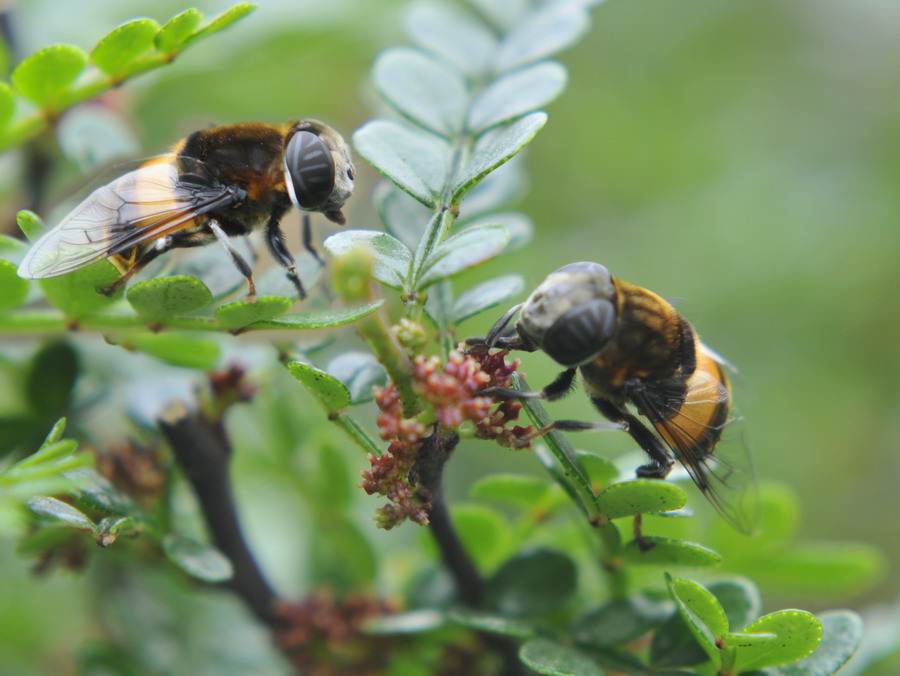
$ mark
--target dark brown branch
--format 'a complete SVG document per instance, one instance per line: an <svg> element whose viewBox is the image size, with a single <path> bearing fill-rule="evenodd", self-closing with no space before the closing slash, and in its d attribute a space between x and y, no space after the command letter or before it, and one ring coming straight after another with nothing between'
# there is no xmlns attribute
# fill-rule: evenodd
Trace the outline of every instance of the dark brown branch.
<svg viewBox="0 0 900 676"><path fill-rule="evenodd" d="M196 411L189 411L181 403L170 405L159 421L160 428L166 437L181 468L194 490L214 543L232 562L234 573L232 579L222 585L238 594L246 603L259 620L274 628L276 624L275 607L277 596L258 566L242 534L235 505L229 471L231 447L221 421L212 422Z"/></svg>

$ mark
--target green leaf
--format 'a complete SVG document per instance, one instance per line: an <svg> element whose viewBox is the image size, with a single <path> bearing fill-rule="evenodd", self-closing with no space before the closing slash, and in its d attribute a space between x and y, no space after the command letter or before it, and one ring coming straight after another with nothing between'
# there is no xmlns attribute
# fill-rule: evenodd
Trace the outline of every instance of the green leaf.
<svg viewBox="0 0 900 676"><path fill-rule="evenodd" d="M655 631L650 646L650 663L659 668L692 666L708 660L708 656L696 639L680 613L676 612Z"/></svg>
<svg viewBox="0 0 900 676"><path fill-rule="evenodd" d="M590 16L580 4L571 2L550 3L543 9L529 14L511 30L497 50L493 62L493 70L497 73L503 73L552 55L570 46L581 38L589 30Z"/></svg>
<svg viewBox="0 0 900 676"><path fill-rule="evenodd" d="M55 419L64 413L69 405L79 372L79 356L68 342L59 341L46 344L32 356L26 378L25 393L31 410L45 418Z"/></svg>
<svg viewBox="0 0 900 676"><path fill-rule="evenodd" d="M310 576L323 586L333 590L337 594L353 593L371 583L375 576L377 564L373 548L358 526L350 518L333 514L317 530L312 539L315 543L310 549L311 571Z"/></svg>
<svg viewBox="0 0 900 676"><path fill-rule="evenodd" d="M788 664L810 655L818 646L823 636L823 625L809 612L798 610L782 610L764 616L743 629L743 633L770 633L778 635L778 640L754 645L748 645L737 649L735 668L740 671L748 671Z"/></svg>
<svg viewBox="0 0 900 676"><path fill-rule="evenodd" d="M257 329L298 329L309 330L330 328L350 323L373 313L383 304L384 300L378 300L359 306L317 311L302 312L286 314L273 319L255 322L250 328Z"/></svg>
<svg viewBox="0 0 900 676"><path fill-rule="evenodd" d="M163 54L175 54L181 49L202 21L203 15L199 10L191 8L172 17L159 31L155 37L154 41L156 49Z"/></svg>
<svg viewBox="0 0 900 676"><path fill-rule="evenodd" d="M673 578L666 574L667 584L681 616L685 621L696 639L714 664L719 668L722 664L722 655L717 645L718 639L729 630L727 618L724 611L715 596L699 584L690 580L679 578Z"/></svg>
<svg viewBox="0 0 900 676"><path fill-rule="evenodd" d="M491 127L514 119L541 108L556 99L565 88L567 80L567 72L563 66L554 62L542 62L513 72L491 83L476 99L471 106L466 127L471 133L478 134Z"/></svg>
<svg viewBox="0 0 900 676"><path fill-rule="evenodd" d="M545 614L558 609L568 601L575 592L577 571L571 559L562 553L546 549L540 549L516 556L504 564L495 574L487 585L487 606L505 616L519 617Z"/></svg>
<svg viewBox="0 0 900 676"><path fill-rule="evenodd" d="M452 190L453 203L458 203L466 192L479 182L482 178L513 157L529 143L546 122L548 116L542 112L536 112L524 116L507 126L498 128L485 134L476 145L472 155L467 163L455 177Z"/></svg>
<svg viewBox="0 0 900 676"><path fill-rule="evenodd" d="M70 319L77 320L92 315L116 302L124 294L121 288L111 296L105 296L97 291L109 286L120 277L120 273L110 261L102 260L83 269L77 270L60 277L38 280L38 284L48 302L60 310ZM29 219L23 216L20 220L20 226Z"/></svg>
<svg viewBox="0 0 900 676"><path fill-rule="evenodd" d="M212 293L201 280L186 275L166 278L156 278L140 282L131 287L127 293L128 302L143 318L152 323L160 322L166 318L189 313L206 306L212 302Z"/></svg>
<svg viewBox="0 0 900 676"><path fill-rule="evenodd" d="M66 439L49 444L45 443L38 451L20 461L8 470L15 475L19 470L57 461L70 455L76 451L78 447L78 442L73 439Z"/></svg>
<svg viewBox="0 0 900 676"><path fill-rule="evenodd" d="M497 224L470 227L452 236L436 247L423 265L417 288L422 289L436 282L453 276L487 261L502 251L510 240L509 232L505 226Z"/></svg>
<svg viewBox="0 0 900 676"><path fill-rule="evenodd" d="M43 450L47 447L56 444L61 440L65 430L67 421L66 418L62 417L55 423L41 445L39 450Z"/></svg>
<svg viewBox="0 0 900 676"><path fill-rule="evenodd" d="M256 9L257 5L249 2L242 2L232 7L214 18L202 28L190 36L190 41L208 36L225 29L237 21L243 18Z"/></svg>
<svg viewBox="0 0 900 676"><path fill-rule="evenodd" d="M672 614L672 606L670 602L659 602L642 595L636 595L630 598L615 600L589 612L578 619L572 626L572 636L578 644L594 647L612 647L624 644L639 638L667 619Z"/></svg>
<svg viewBox="0 0 900 676"><path fill-rule="evenodd" d="M447 612L447 618L455 623L480 632L484 632L521 639L526 639L535 636L538 632L537 628L531 624L520 620L466 608L454 608Z"/></svg>
<svg viewBox="0 0 900 676"><path fill-rule="evenodd" d="M377 385L383 385L387 377L385 369L369 352L357 351L350 351L341 354L328 364L326 371L346 385L352 404L366 403L374 398L373 387Z"/></svg>
<svg viewBox="0 0 900 676"><path fill-rule="evenodd" d="M97 67L108 75L115 77L120 74L124 67L154 48L154 39L161 27L155 20L143 18L129 21L121 25L99 40L90 53L91 60Z"/></svg>
<svg viewBox="0 0 900 676"><path fill-rule="evenodd" d="M463 545L465 551L469 552L480 570L494 570L508 551L510 528L508 522L500 512L483 505L461 504L452 508L452 519Z"/></svg>
<svg viewBox="0 0 900 676"><path fill-rule="evenodd" d="M687 497L683 490L674 484L652 479L637 479L611 484L597 496L597 503L602 513L610 520L640 514L664 512L681 508L687 503Z"/></svg>
<svg viewBox="0 0 900 676"><path fill-rule="evenodd" d="M438 629L446 625L446 618L443 612L429 608L424 609L380 615L365 622L362 629L365 634L370 635L414 634Z"/></svg>
<svg viewBox="0 0 900 676"><path fill-rule="evenodd" d="M519 650L519 658L526 666L536 673L551 676L601 676L605 673L593 659L577 649L546 638L535 638L524 643Z"/></svg>
<svg viewBox="0 0 900 676"><path fill-rule="evenodd" d="M216 341L184 333L165 333L140 332L128 334L117 340L112 338L111 342L117 342L124 348L144 353L171 365L200 370L209 370L215 367L220 358L220 347Z"/></svg>
<svg viewBox="0 0 900 676"><path fill-rule="evenodd" d="M59 44L49 46L38 51L23 60L12 72L11 79L14 86L23 96L39 106L45 107L69 88L87 66L88 58L84 51L75 46Z"/></svg>
<svg viewBox="0 0 900 676"><path fill-rule="evenodd" d="M375 192L374 199L380 217L388 233L394 236L411 249L416 248L433 213L419 202L389 182L385 181L380 183Z"/></svg>
<svg viewBox="0 0 900 676"><path fill-rule="evenodd" d="M527 183L526 173L523 167L524 162L522 155L513 158L490 173L466 193L460 207L461 214L465 214L466 218L470 219L479 217L488 218L493 222L506 222L503 216L495 211L517 197L521 197ZM521 218L531 223L527 216L520 214Z"/></svg>
<svg viewBox="0 0 900 676"><path fill-rule="evenodd" d="M413 41L419 46L441 57L458 68L461 72L473 78L482 76L486 70L490 57L496 46L497 40L489 29L466 13L448 5L432 2L423 2L413 5L407 16L407 29Z"/></svg>
<svg viewBox="0 0 900 676"><path fill-rule="evenodd" d="M761 611L762 603L758 588L748 580L738 578L730 580L722 580L707 585L707 589L715 596L721 605L728 619L728 626L732 628L743 627L758 617Z"/></svg>
<svg viewBox="0 0 900 676"><path fill-rule="evenodd" d="M38 215L31 211L25 210L21 210L17 212L16 221L23 233L30 242L34 242L40 238L47 230L45 225Z"/></svg>
<svg viewBox="0 0 900 676"><path fill-rule="evenodd" d="M28 294L29 288L29 284L28 280L22 279L16 274L17 266L5 260L0 260L0 312L15 308L23 304Z"/></svg>
<svg viewBox="0 0 900 676"><path fill-rule="evenodd" d="M592 484L597 492L610 485L619 477L620 471L612 462L605 458L601 457L590 451L586 451L578 450L578 457Z"/></svg>
<svg viewBox="0 0 900 676"><path fill-rule="evenodd" d="M797 662L770 670L773 676L829 676L838 672L857 650L863 637L863 621L857 613L847 610L825 612L819 616L823 631L823 636L817 649L809 656Z"/></svg>
<svg viewBox="0 0 900 676"><path fill-rule="evenodd" d="M441 139L422 131L406 123L384 120L374 120L364 125L353 134L353 141L356 151L380 173L417 200L429 207L437 205L449 166L451 153L449 145Z"/></svg>
<svg viewBox="0 0 900 676"><path fill-rule="evenodd" d="M480 478L472 484L469 493L471 497L504 503L520 509L529 509L538 507L547 496L550 491L551 486L544 480L534 476L518 474L495 474Z"/></svg>
<svg viewBox="0 0 900 676"><path fill-rule="evenodd" d="M224 328L230 330L236 330L244 328L254 323L269 320L288 311L293 303L290 299L279 297L261 297L253 301L236 301L221 306L215 311L215 316L219 324Z"/></svg>
<svg viewBox="0 0 900 676"><path fill-rule="evenodd" d="M204 544L174 533L169 533L162 539L161 544L166 557L188 574L203 581L213 583L228 581L233 575L233 568L231 562L221 551L210 545Z"/></svg>
<svg viewBox="0 0 900 676"><path fill-rule="evenodd" d="M11 123L15 110L15 96L10 86L5 82L0 82L0 130L5 129Z"/></svg>
<svg viewBox="0 0 900 676"><path fill-rule="evenodd" d="M721 562L721 556L714 551L695 543L675 539L652 536L643 536L643 542L649 549L643 550L633 540L623 549L622 556L625 562L635 565L682 566L689 567L709 567L717 565Z"/></svg>
<svg viewBox="0 0 900 676"><path fill-rule="evenodd" d="M452 322L456 324L494 307L521 293L525 285L524 278L516 273L487 280L469 289L458 297L454 303L451 314Z"/></svg>
<svg viewBox="0 0 900 676"><path fill-rule="evenodd" d="M720 636L720 644L722 649L735 648L739 650L746 648L758 648L778 641L778 636L771 633L754 633L732 632L726 632Z"/></svg>
<svg viewBox="0 0 900 676"><path fill-rule="evenodd" d="M835 595L844 595L860 591L876 581L882 576L887 565L883 553L873 546L863 543L831 540L826 542L809 541L792 543L775 557L767 558L765 564L760 566L758 580L762 584L812 596Z"/></svg>
<svg viewBox="0 0 900 676"><path fill-rule="evenodd" d="M43 524L50 526L72 528L93 533L96 529L96 524L84 513L68 504L52 497L41 496L30 499L27 504L28 508L40 517Z"/></svg>
<svg viewBox="0 0 900 676"><path fill-rule="evenodd" d="M308 364L296 360L287 364L288 371L309 390L325 407L328 412L333 413L340 411L348 406L351 400L350 392L342 382L327 373Z"/></svg>
<svg viewBox="0 0 900 676"><path fill-rule="evenodd" d="M446 137L455 137L462 129L468 101L468 93L466 84L459 72L419 50L406 47L396 47L383 52L377 59L373 68L373 83L383 98L402 115L417 124Z"/></svg>
<svg viewBox="0 0 900 676"><path fill-rule="evenodd" d="M364 230L348 230L333 234L326 239L323 246L333 256L345 255L355 247L361 246L370 251L373 257L372 276L388 287L398 290L404 289L408 278L413 255L401 241L387 234L378 231Z"/></svg>
<svg viewBox="0 0 900 676"><path fill-rule="evenodd" d="M107 514L122 516L130 516L139 510L131 498L117 489L106 479L97 473L93 468L84 467L67 472L65 476L77 486L71 493L79 504Z"/></svg>

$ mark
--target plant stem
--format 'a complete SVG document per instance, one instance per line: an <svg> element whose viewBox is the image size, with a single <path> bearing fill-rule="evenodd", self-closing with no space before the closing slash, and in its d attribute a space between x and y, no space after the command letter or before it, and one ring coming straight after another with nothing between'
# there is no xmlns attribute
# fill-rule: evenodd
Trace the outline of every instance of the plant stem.
<svg viewBox="0 0 900 676"><path fill-rule="evenodd" d="M215 545L231 560L234 571L233 577L223 585L236 593L248 606L260 621L274 629L277 619L274 612L277 595L262 573L252 554L240 528L229 473L231 447L221 420L211 421L198 412L188 410L183 404L175 402L164 412L159 422L160 428L168 440L174 455L193 488Z"/></svg>
<svg viewBox="0 0 900 676"><path fill-rule="evenodd" d="M340 413L329 415L329 419L345 432L348 437L368 455L380 456L383 452L366 431L351 417L344 413Z"/></svg>

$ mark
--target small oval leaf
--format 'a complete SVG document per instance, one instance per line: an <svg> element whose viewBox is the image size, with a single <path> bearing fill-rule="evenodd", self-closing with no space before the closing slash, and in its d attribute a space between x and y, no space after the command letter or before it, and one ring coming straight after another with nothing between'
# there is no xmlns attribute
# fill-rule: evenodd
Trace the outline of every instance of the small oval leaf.
<svg viewBox="0 0 900 676"><path fill-rule="evenodd" d="M800 610L782 610L764 616L744 628L742 633L761 633L777 635L778 640L743 646L736 651L735 667L742 672L784 665L797 661L811 654L818 647L823 635L823 626L815 616L808 612Z"/></svg>
<svg viewBox="0 0 900 676"><path fill-rule="evenodd" d="M673 578L667 575L667 582L672 596L676 603L679 612L700 645L717 667L722 665L722 655L717 645L719 638L729 630L725 613L715 596L699 584L690 580L679 578Z"/></svg>
<svg viewBox="0 0 900 676"><path fill-rule="evenodd" d="M383 232L366 230L348 230L333 234L325 240L323 246L333 256L344 255L357 246L362 246L371 251L373 258L372 276L390 288L402 290L405 286L413 256L409 249L399 240Z"/></svg>
<svg viewBox="0 0 900 676"><path fill-rule="evenodd" d="M161 333L139 332L128 335L121 340L120 344L127 349L138 351L175 366L200 370L210 370L217 365L220 355L220 348L218 343L212 340L183 333ZM112 338L109 342L115 342Z"/></svg>
<svg viewBox="0 0 900 676"><path fill-rule="evenodd" d="M473 187L485 176L510 159L530 142L547 121L547 115L542 112L536 112L527 115L508 125L486 133L477 144L473 153L468 162L455 177L453 185L453 202L458 203L465 193Z"/></svg>
<svg viewBox="0 0 900 676"><path fill-rule="evenodd" d="M460 607L451 609L447 614L447 619L457 624L479 631L522 639L530 638L538 634L538 629L529 623L519 620Z"/></svg>
<svg viewBox="0 0 900 676"><path fill-rule="evenodd" d="M88 58L84 51L75 46L59 44L46 47L24 59L12 72L11 79L14 86L23 96L39 106L44 107L68 89L87 66Z"/></svg>
<svg viewBox="0 0 900 676"><path fill-rule="evenodd" d="M262 297L252 301L237 301L220 306L215 313L216 319L223 328L230 330L237 330L258 322L271 319L287 312L293 303L290 299L279 297Z"/></svg>
<svg viewBox="0 0 900 676"><path fill-rule="evenodd" d="M465 82L459 72L419 50L406 47L396 47L383 52L377 59L373 68L374 85L383 98L402 115L417 124L446 137L457 135L462 130L468 99L468 94Z"/></svg>
<svg viewBox="0 0 900 676"><path fill-rule="evenodd" d="M610 520L629 516L670 511L683 507L687 501L687 496L684 491L674 484L652 479L637 479L611 484L597 496L597 504L603 514Z"/></svg>
<svg viewBox="0 0 900 676"><path fill-rule="evenodd" d="M575 592L577 573L575 565L569 557L559 552L546 549L540 549L533 552L519 555L506 562L495 574L487 586L488 606L505 616L518 617L545 614L558 609L566 603Z"/></svg>
<svg viewBox="0 0 900 676"><path fill-rule="evenodd" d="M593 610L580 617L573 625L573 637L578 644L601 648L618 646L635 640L646 634L672 615L672 602L661 602L639 594L629 598L616 600Z"/></svg>
<svg viewBox="0 0 900 676"><path fill-rule="evenodd" d="M30 242L36 241L46 232L47 228L43 221L38 215L31 211L25 210L19 210L16 216L17 223L23 233Z"/></svg>
<svg viewBox="0 0 900 676"><path fill-rule="evenodd" d="M590 17L587 11L580 3L568 2L551 3L543 9L529 13L511 30L497 50L493 62L493 70L497 73L503 73L554 54L572 45L586 33L590 25Z"/></svg>
<svg viewBox="0 0 900 676"><path fill-rule="evenodd" d="M150 322L159 322L168 317L186 314L206 306L212 302L212 293L201 280L188 276L149 279L138 283L128 290L127 299L133 308L145 319Z"/></svg>
<svg viewBox="0 0 900 676"><path fill-rule="evenodd" d="M423 265L423 271L416 288L422 289L433 283L450 277L487 261L503 251L510 239L509 231L505 226L497 224L470 227L448 238L434 250Z"/></svg>
<svg viewBox="0 0 900 676"><path fill-rule="evenodd" d="M383 385L387 376L384 368L369 352L351 351L342 354L328 364L327 372L345 384L350 395L351 403L356 404L367 402L374 398L373 387L377 385Z"/></svg>
<svg viewBox="0 0 900 676"><path fill-rule="evenodd" d="M230 560L218 549L210 545L204 544L174 533L169 533L161 541L162 548L167 558L191 576L206 582L217 583L229 580L233 574L233 568Z"/></svg>
<svg viewBox="0 0 900 676"><path fill-rule="evenodd" d="M248 2L242 2L232 7L215 17L207 24L202 28L190 36L190 41L208 36L225 29L237 21L243 18L255 10L258 5Z"/></svg>
<svg viewBox="0 0 900 676"><path fill-rule="evenodd" d="M421 2L413 5L407 16L407 29L413 41L419 46L436 54L455 66L463 73L473 78L483 76L487 69L490 57L497 45L497 40L493 33L483 24L472 18L469 14L448 5L431 2Z"/></svg>
<svg viewBox="0 0 900 676"><path fill-rule="evenodd" d="M72 272L60 277L37 280L39 285L49 303L60 310L69 318L78 319L91 315L109 306L123 296L123 289L119 289L111 296L102 295L98 290L108 287L120 277L120 273L110 261L102 260L83 269Z"/></svg>
<svg viewBox="0 0 900 676"><path fill-rule="evenodd" d="M0 312L18 307L24 303L28 294L29 288L29 282L19 277L16 271L18 267L12 263L5 260L0 260Z"/></svg>
<svg viewBox="0 0 900 676"><path fill-rule="evenodd" d="M552 487L544 480L534 476L518 474L496 474L483 477L472 484L468 494L474 498L488 500L507 504L520 509L536 508L546 498Z"/></svg>
<svg viewBox="0 0 900 676"><path fill-rule="evenodd" d="M93 63L106 74L114 77L119 75L125 66L150 51L154 46L154 40L161 27L156 21L146 18L141 18L129 21L121 25L99 40L90 53L90 57Z"/></svg>
<svg viewBox="0 0 900 676"><path fill-rule="evenodd" d="M30 510L39 516L45 525L73 528L94 533L97 525L84 513L68 504L52 497L41 496L33 498L28 501L27 505Z"/></svg>
<svg viewBox="0 0 900 676"><path fill-rule="evenodd" d="M519 658L526 666L536 673L548 676L603 676L604 672L597 663L586 654L573 647L545 638L535 638L524 643L519 650Z"/></svg>
<svg viewBox="0 0 900 676"><path fill-rule="evenodd" d="M433 213L418 201L389 182L383 181L377 187L373 198L380 217L387 232L401 241L411 250L416 248Z"/></svg>
<svg viewBox="0 0 900 676"><path fill-rule="evenodd" d="M777 668L773 670L776 676L830 676L838 672L857 650L863 637L863 621L857 613L847 610L825 612L818 617L823 629L822 639L816 651L800 661Z"/></svg>
<svg viewBox="0 0 900 676"><path fill-rule="evenodd" d="M309 330L330 328L354 322L376 311L385 302L381 299L360 306L327 310L291 313L280 316L270 320L258 321L250 326L254 329L298 329Z"/></svg>
<svg viewBox="0 0 900 676"><path fill-rule="evenodd" d="M457 324L467 319L507 301L521 293L525 286L524 278L517 274L512 274L487 280L471 288L459 296L454 303L451 314L452 322Z"/></svg>
<svg viewBox="0 0 900 676"><path fill-rule="evenodd" d="M187 41L202 21L203 15L199 10L192 8L175 15L165 23L154 38L155 47L161 54L176 54Z"/></svg>
<svg viewBox="0 0 900 676"><path fill-rule="evenodd" d="M449 145L441 139L402 122L383 120L374 120L364 125L353 134L353 143L356 151L380 173L416 199L429 207L434 207L440 194L448 170L451 154Z"/></svg>
<svg viewBox="0 0 900 676"><path fill-rule="evenodd" d="M350 404L351 396L347 387L338 379L323 371L303 362L295 361L287 364L288 371L309 390L323 405L329 413L334 413L342 410Z"/></svg>
<svg viewBox="0 0 900 676"><path fill-rule="evenodd" d="M470 132L477 134L491 127L511 120L541 108L556 99L566 86L567 72L563 66L554 62L542 62L514 72L498 79L490 84L474 101L469 112L467 127Z"/></svg>
<svg viewBox="0 0 900 676"><path fill-rule="evenodd" d="M624 561L636 565L650 565L696 567L709 567L717 565L721 562L721 556L714 551L695 543L675 539L652 536L643 536L643 542L646 549L641 549L633 540L624 548L622 554Z"/></svg>

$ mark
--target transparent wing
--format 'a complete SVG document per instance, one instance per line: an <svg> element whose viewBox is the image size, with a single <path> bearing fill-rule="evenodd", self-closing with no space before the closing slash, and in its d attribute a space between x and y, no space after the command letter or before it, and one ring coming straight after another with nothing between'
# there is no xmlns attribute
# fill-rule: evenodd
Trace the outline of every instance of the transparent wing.
<svg viewBox="0 0 900 676"><path fill-rule="evenodd" d="M124 252L140 244L157 239L193 223L197 217L213 209L227 204L235 199L228 187L218 182L185 182L170 157L140 167L95 190L56 226L37 241L28 252L19 267L19 276L36 279L59 276L85 267L107 257Z"/></svg>
<svg viewBox="0 0 900 676"><path fill-rule="evenodd" d="M667 397L647 397L641 403L641 407L653 413L649 416L657 431L674 455L686 469L694 482L724 519L739 531L749 534L754 531L758 517L758 499L751 457L742 430L742 421L732 416L730 387L720 363L701 343L697 356L697 368L687 382L687 390L683 402L675 404Z"/></svg>

